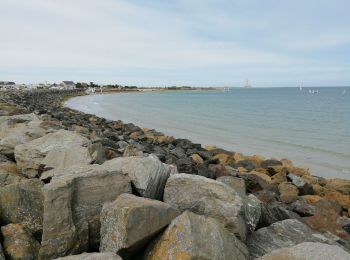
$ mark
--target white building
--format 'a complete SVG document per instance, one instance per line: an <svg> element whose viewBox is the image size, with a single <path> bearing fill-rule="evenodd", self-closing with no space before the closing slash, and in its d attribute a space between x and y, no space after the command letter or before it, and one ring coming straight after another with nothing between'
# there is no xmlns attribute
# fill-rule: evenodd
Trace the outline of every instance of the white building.
<svg viewBox="0 0 350 260"><path fill-rule="evenodd" d="M76 88L75 83L72 81L63 81L63 82L59 84L60 89L68 89L66 90L74 89Z"/></svg>

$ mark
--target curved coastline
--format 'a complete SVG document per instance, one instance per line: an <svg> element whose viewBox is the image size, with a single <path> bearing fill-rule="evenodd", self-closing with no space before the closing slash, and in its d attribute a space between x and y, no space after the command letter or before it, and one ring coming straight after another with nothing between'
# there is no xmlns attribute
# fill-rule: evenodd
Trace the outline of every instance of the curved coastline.
<svg viewBox="0 0 350 260"><path fill-rule="evenodd" d="M227 139L216 136L213 138L209 134L204 137L199 135L203 133L196 134L195 129L191 130L184 128L179 128L173 125L168 125L158 121L152 120L139 120L135 117L128 118L120 113L116 116L111 113L107 113L102 106L103 104L103 100L101 94L98 94L98 99L96 104L89 107L81 107L82 104L88 105L86 104L92 100L89 100L75 104L74 99L69 100L69 103L65 102L65 106L85 112L106 118L110 120L122 120L128 123L133 123L141 127L154 128L161 131L166 134L174 136L177 138L187 138L201 144L206 146L216 145L216 146L230 151L241 152L246 155L254 155L254 154L266 157L279 158L277 159L287 158L304 167L310 167L312 174L328 178L337 177L337 178L350 179L350 172L341 166L341 163L337 164L337 161L332 158L332 163L324 159L316 160L305 159L307 151L303 152L299 149L308 150L311 152L320 154L324 157L327 157L327 153L332 155L332 151L318 149L304 145L300 146L295 143L290 143L287 147L288 142L283 146L281 145L281 141L273 140L262 141L267 145L260 144L258 152L254 151L256 148L249 144L249 140L245 140L241 138L237 142L233 148L231 144L227 144ZM342 156L346 159L348 155L335 151L334 153L334 157ZM276 153L279 149L283 149L283 153L288 155L280 156L276 155ZM118 95L121 93L108 93L103 95ZM83 100L90 97L77 98ZM93 110L98 108L101 110ZM139 93L141 92L135 92L134 94ZM152 92L147 93L152 95Z"/></svg>
<svg viewBox="0 0 350 260"><path fill-rule="evenodd" d="M264 248L279 248L307 241L313 241L338 245L346 250L350 250L349 218L350 212L350 180L321 178L313 175L306 169L295 166L288 160L265 159L259 156L246 156L215 147L203 147L186 139L176 139L151 129L143 129L132 124L109 120L62 106L62 101L71 96L81 95L82 91L35 91L0 93L0 104L2 140L12 141L12 147L1 143L0 188L1 219L6 226L1 227L14 232L23 225L29 227L25 240L32 244L36 238L40 240L32 253L43 259L53 259L70 254L80 254L84 252L97 252L101 256L115 235L108 230L115 230L110 221L117 218L120 228L136 225L133 234L140 234L145 222L160 233L160 240L156 239L147 232L140 235L147 237L147 245L159 241L167 243L167 234L173 231L174 223L193 222L200 228L190 231L195 232L205 225L208 235L196 236L196 240L221 230L219 236L212 240L218 247L211 252L216 255L217 250L231 252L232 241L223 247L216 240L228 237L240 244L239 248L244 249L244 259L269 253ZM168 210L171 206L180 211L169 215L169 219L162 226L152 218L155 205L158 213L161 205L165 212L172 213ZM138 247L129 254L144 255L149 253L148 249ZM116 210L119 206L126 207L131 215L120 217L116 213L125 211ZM191 238L192 234L180 231L181 237ZM12 233L5 232L5 241ZM9 252L6 245L3 252ZM162 219L167 214L159 214ZM21 249L14 243L15 249ZM98 247L100 241L104 247ZM201 241L202 246L208 241ZM206 222L213 223L207 227Z"/></svg>

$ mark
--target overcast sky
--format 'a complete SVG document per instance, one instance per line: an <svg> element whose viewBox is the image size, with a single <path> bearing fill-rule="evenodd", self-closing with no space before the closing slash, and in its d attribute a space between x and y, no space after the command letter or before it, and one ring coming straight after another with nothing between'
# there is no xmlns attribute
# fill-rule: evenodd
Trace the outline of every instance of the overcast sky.
<svg viewBox="0 0 350 260"><path fill-rule="evenodd" d="M0 80L23 82L52 82L66 80L103 83L115 83L144 86L183 85L208 86L243 86L247 77L256 87L297 86L301 82L306 85L350 85L350 0L167 0L93 0L0 0Z"/></svg>

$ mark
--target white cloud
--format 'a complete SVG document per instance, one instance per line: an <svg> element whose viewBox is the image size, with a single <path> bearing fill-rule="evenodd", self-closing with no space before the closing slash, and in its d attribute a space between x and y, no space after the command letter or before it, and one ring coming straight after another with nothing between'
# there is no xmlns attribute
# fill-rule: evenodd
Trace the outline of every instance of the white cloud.
<svg viewBox="0 0 350 260"><path fill-rule="evenodd" d="M182 3L176 11L170 8L159 8L118 0L95 1L91 0L30 0L0 0L0 35L7 35L0 40L0 70L10 71L12 75L17 75L15 70L36 69L44 68L55 70L118 70L127 69L131 71L139 69L162 70L187 70L191 72L213 68L239 67L246 68L248 73L250 68L306 68L314 66L319 62L287 51L289 50L330 48L349 43L349 38L340 31L330 36L329 34L318 35L317 41L309 41L316 36L296 31L282 33L275 20L264 15L247 16L240 14L242 7L230 9L210 1L178 1Z"/></svg>

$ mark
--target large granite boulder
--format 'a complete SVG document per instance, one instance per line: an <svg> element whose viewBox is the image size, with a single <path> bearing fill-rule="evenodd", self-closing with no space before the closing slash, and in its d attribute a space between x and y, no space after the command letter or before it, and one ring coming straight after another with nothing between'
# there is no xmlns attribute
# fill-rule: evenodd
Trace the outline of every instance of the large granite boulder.
<svg viewBox="0 0 350 260"><path fill-rule="evenodd" d="M146 157L126 157L116 158L112 160L107 161L103 164L114 169L122 172L128 175L137 193L144 197L154 199L160 200L162 199L164 187L166 182L170 175L174 173L175 169L171 166L163 163L154 155L150 155Z"/></svg>
<svg viewBox="0 0 350 260"><path fill-rule="evenodd" d="M275 250L270 253L263 256L256 260L282 260L280 259L287 260L328 260L332 259L341 260L350 260L350 254L337 245L331 245L315 242L304 242L291 247L283 248Z"/></svg>
<svg viewBox="0 0 350 260"><path fill-rule="evenodd" d="M100 252L114 252L126 259L128 259L147 243L151 238L169 224L173 219L179 215L179 212L166 203L158 201L135 196L130 194L121 194L115 201L104 204L101 214L101 235Z"/></svg>
<svg viewBox="0 0 350 260"><path fill-rule="evenodd" d="M63 169L68 168L75 165L87 165L92 161L92 157L90 153L88 148L83 146L75 145L70 147L64 148L59 148L49 151L45 158L41 162L44 171L55 169Z"/></svg>
<svg viewBox="0 0 350 260"><path fill-rule="evenodd" d="M24 180L20 182L0 187L0 219L3 224L17 223L21 223L26 225L30 231L36 235L40 236L42 229L43 203L43 197L41 189L43 187L43 183L37 179L31 179L29 180Z"/></svg>
<svg viewBox="0 0 350 260"><path fill-rule="evenodd" d="M109 252L104 252L106 253L85 253L77 255L73 255L64 257L57 258L54 260L121 260L123 259L119 256L113 253Z"/></svg>
<svg viewBox="0 0 350 260"><path fill-rule="evenodd" d="M224 260L229 259L234 260L249 259L249 253L245 245L230 232L225 229L216 219L199 215L186 211L172 221L165 231L152 243L147 248L144 255L144 259L150 260L167 259L195 259L210 260L214 259L219 260Z"/></svg>
<svg viewBox="0 0 350 260"><path fill-rule="evenodd" d="M298 220L294 219L288 219L272 224L272 225L258 230L249 235L247 239L247 245L249 249L250 253L253 257L260 257L273 251L274 250L285 247L289 247L300 243L307 242L316 242L334 244L335 242L327 238L321 234L312 230L309 227Z"/></svg>
<svg viewBox="0 0 350 260"><path fill-rule="evenodd" d="M246 226L244 216L244 210L242 198L230 187L223 183L200 176L185 174L174 174L168 180L164 192L164 201L182 212L188 210L198 214L216 218L227 228L239 236L243 240L245 240L246 234Z"/></svg>
<svg viewBox="0 0 350 260"><path fill-rule="evenodd" d="M1 227L2 238L3 236L4 251L8 259L15 259L28 260L37 259L40 246L40 243L32 237L32 235L28 229L24 226L19 224L9 224Z"/></svg>
<svg viewBox="0 0 350 260"><path fill-rule="evenodd" d="M23 144L37 138L41 137L47 133L47 129L44 129L41 125L42 121L34 114L22 114L24 115L4 116L0 117L0 153L13 158L14 152L14 148L18 145Z"/></svg>
<svg viewBox="0 0 350 260"><path fill-rule="evenodd" d="M15 147L15 159L16 159L18 168L22 174L30 178L37 177L41 171L45 166L42 161L48 156L48 159L44 163L48 164L48 167L57 167L58 165L62 165L62 167L68 167L80 163L82 155L85 160L86 155L81 153L81 149L76 147L86 147L91 143L88 139L72 131L60 130L56 132L51 133L39 138ZM47 155L51 152L54 154ZM66 157L70 155L70 159Z"/></svg>
<svg viewBox="0 0 350 260"><path fill-rule="evenodd" d="M103 204L115 200L121 193L131 193L131 185L128 176L106 165L89 165L87 166L78 166L63 170L65 174L54 176L50 183L44 186L43 190L44 200L43 233L41 247L39 255L41 259L50 259L71 254L77 254L89 250L98 250L100 234L100 214Z"/></svg>

